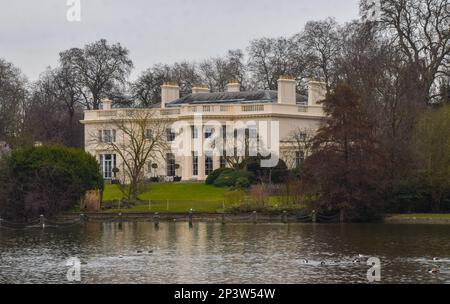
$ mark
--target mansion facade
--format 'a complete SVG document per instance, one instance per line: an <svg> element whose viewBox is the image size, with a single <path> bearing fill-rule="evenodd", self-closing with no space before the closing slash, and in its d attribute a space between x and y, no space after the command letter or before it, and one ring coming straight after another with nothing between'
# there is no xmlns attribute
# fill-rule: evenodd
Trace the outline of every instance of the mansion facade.
<svg viewBox="0 0 450 304"><path fill-rule="evenodd" d="M297 166L303 161L306 152L302 148L298 138L316 133L325 117L322 106L318 102L325 98L326 91L324 82L308 81L308 96L296 94L296 81L288 77L283 77L278 80L278 91L265 90L251 91L241 91L239 82L228 83L226 92L211 93L207 87L194 87L191 94L180 98L180 87L174 83L167 83L161 86L161 103L146 109L132 109L112 108L110 99L103 100L103 107L99 110L86 110L82 123L85 127L85 150L97 158L100 164L103 177L107 180L117 179L123 165L120 155L99 142L114 142L123 138L123 131L115 126L114 121L126 111L152 111L155 118L175 123L181 121L191 125L184 138L211 137L211 128L207 125L209 121L213 121L225 127L234 122L246 123L257 126L268 126L269 130L266 134L265 141L270 145L269 149L276 147L271 153L282 159L291 169ZM206 152L190 151L186 153L176 153L171 147L161 155L150 155L143 173L149 178L154 177L170 180L176 176L185 181L202 181L215 169L230 166L225 156ZM166 139L168 148L178 135L169 126ZM201 117L202 125L198 127L198 117ZM256 128L256 133L261 132Z"/></svg>

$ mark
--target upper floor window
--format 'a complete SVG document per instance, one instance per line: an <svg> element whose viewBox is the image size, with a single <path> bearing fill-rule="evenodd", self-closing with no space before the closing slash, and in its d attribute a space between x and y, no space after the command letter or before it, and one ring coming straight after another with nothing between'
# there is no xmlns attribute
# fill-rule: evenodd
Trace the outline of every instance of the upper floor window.
<svg viewBox="0 0 450 304"><path fill-rule="evenodd" d="M198 138L198 134L197 127L193 126L191 126L191 130L192 138L194 139Z"/></svg>
<svg viewBox="0 0 450 304"><path fill-rule="evenodd" d="M153 131L151 129L147 129L146 132L146 139L148 140L152 140L153 138Z"/></svg>
<svg viewBox="0 0 450 304"><path fill-rule="evenodd" d="M170 129L166 129L166 140L169 142L173 142L175 140L175 136L176 136L174 132Z"/></svg>
<svg viewBox="0 0 450 304"><path fill-rule="evenodd" d="M207 139L211 137L213 133L213 128L211 127L206 126L205 129L205 138Z"/></svg>
<svg viewBox="0 0 450 304"><path fill-rule="evenodd" d="M98 139L99 143L112 143L116 142L116 130L112 129L114 130L99 130L98 133Z"/></svg>
<svg viewBox="0 0 450 304"><path fill-rule="evenodd" d="M258 132L256 128L253 127L248 129L249 131L249 138L256 139L258 138Z"/></svg>
<svg viewBox="0 0 450 304"><path fill-rule="evenodd" d="M302 141L306 141L307 137L307 134L305 132L301 132L298 137L299 137L299 140Z"/></svg>
<svg viewBox="0 0 450 304"><path fill-rule="evenodd" d="M226 131L227 131L226 125L223 125L222 128L221 133L222 131L222 138L225 140L227 137Z"/></svg>

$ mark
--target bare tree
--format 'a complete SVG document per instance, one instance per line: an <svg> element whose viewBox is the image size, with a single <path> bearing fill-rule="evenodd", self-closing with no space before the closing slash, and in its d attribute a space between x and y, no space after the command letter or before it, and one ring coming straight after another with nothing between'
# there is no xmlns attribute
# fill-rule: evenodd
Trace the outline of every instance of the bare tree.
<svg viewBox="0 0 450 304"><path fill-rule="evenodd" d="M243 62L244 58L244 53L240 50L229 50L226 57L222 57L212 58L204 61L199 64L199 70L202 77L202 81L209 86L210 89L214 92L221 92L225 91L228 83L234 80L238 81L241 85L241 90L246 90L248 86L247 82L246 67L245 63Z"/></svg>
<svg viewBox="0 0 450 304"><path fill-rule="evenodd" d="M60 53L60 60L61 66L65 69L69 69L76 77L79 94L81 94L84 106L89 109L98 109L102 98L106 96L118 86L124 84L128 75L133 67L133 63L128 57L129 51L118 43L109 45L104 38L98 41L87 45L82 49L73 48Z"/></svg>
<svg viewBox="0 0 450 304"><path fill-rule="evenodd" d="M406 61L391 38L381 34L375 23L369 22L352 22L341 29L342 49L337 61L339 80L348 83L358 95L363 96L362 105L374 128L374 134L386 152L386 160L385 167L388 178L389 187L386 189L393 194L412 168L412 133L418 113L425 107L420 89L417 85L416 74L413 67Z"/></svg>
<svg viewBox="0 0 450 304"><path fill-rule="evenodd" d="M448 0L382 0L380 8L381 9L379 23L391 34L399 49L410 66L414 68L410 73L414 72L417 83L421 91L421 98L426 103L434 102L436 97L441 97L438 89L436 80L444 75L449 71L444 68L448 63L450 52L450 5Z"/></svg>
<svg viewBox="0 0 450 304"><path fill-rule="evenodd" d="M303 51L306 55L307 61L308 73L310 77L319 78L323 79L327 86L327 92L330 93L331 86L333 85L335 80L336 60L339 54L341 46L341 41L339 37L339 26L335 20L331 18L320 21L311 21L306 24L303 32L297 35L298 42Z"/></svg>
<svg viewBox="0 0 450 304"><path fill-rule="evenodd" d="M0 141L5 141L11 145L17 142L22 132L23 124L23 111L26 103L27 91L26 84L27 86L27 81L19 69L10 63L0 58Z"/></svg>
<svg viewBox="0 0 450 304"><path fill-rule="evenodd" d="M121 163L120 174L122 178L122 184L129 184L129 186L123 188L125 196L129 199L136 199L139 193L139 187L144 179L144 170L145 166L149 160L165 159L165 153L169 150L170 146L167 141L166 132L170 125L167 119L158 116L158 112L151 109L129 109L118 112L118 116L113 119L103 127L108 128L113 128L117 130L116 139L108 138L102 138L100 143L97 134L90 134L91 138L96 139L91 141L103 149L115 153L119 156Z"/></svg>
<svg viewBox="0 0 450 304"><path fill-rule="evenodd" d="M142 107L148 107L161 101L161 85L165 82L175 82L179 84L180 88L180 94L183 96L191 93L194 86L201 83L201 77L195 63L185 61L183 62L177 62L171 65L163 64L157 64L142 73L135 82L131 83L131 91L133 96L137 101L138 105Z"/></svg>
<svg viewBox="0 0 450 304"><path fill-rule="evenodd" d="M294 167L296 158L297 157L296 153L303 153L303 158L306 159L310 155L312 147L312 140L314 137L315 131L310 128L300 128L300 127L292 131L286 141L288 145L287 144L287 149L284 153L284 158L288 167Z"/></svg>
<svg viewBox="0 0 450 304"><path fill-rule="evenodd" d="M81 104L79 104L79 96L76 90L72 86L70 77L65 73L69 72L58 69L47 68L47 70L41 74L38 80L31 85L30 90L30 95L26 107L23 112L24 134L27 143L31 143L38 141L45 143L56 143L74 147L82 147L84 142L83 138L83 128L79 121L82 117L83 113Z"/></svg>
<svg viewBox="0 0 450 304"><path fill-rule="evenodd" d="M249 69L258 87L270 90L277 90L278 85L277 82L280 77L284 75L290 75L298 77L300 75L299 70L302 66L302 62L299 55L299 50L294 39L290 39L281 37L279 38L264 38L251 41L248 48L249 62Z"/></svg>
<svg viewBox="0 0 450 304"><path fill-rule="evenodd" d="M158 73L158 70L154 68L150 68L141 73L141 74L136 81L131 83L131 87L132 93L138 104L136 105L143 107L150 107L151 105L159 103L161 100L161 86L167 79L164 73Z"/></svg>

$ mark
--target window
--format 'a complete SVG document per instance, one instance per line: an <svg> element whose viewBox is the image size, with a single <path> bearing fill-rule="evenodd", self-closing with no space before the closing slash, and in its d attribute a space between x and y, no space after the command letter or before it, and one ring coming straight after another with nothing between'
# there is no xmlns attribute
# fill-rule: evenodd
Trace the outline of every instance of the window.
<svg viewBox="0 0 450 304"><path fill-rule="evenodd" d="M191 130L192 138L194 139L198 138L198 132L196 127L195 126L191 126Z"/></svg>
<svg viewBox="0 0 450 304"><path fill-rule="evenodd" d="M106 143L110 143L112 142L111 131L112 130L104 130L104 136L103 136L105 144Z"/></svg>
<svg viewBox="0 0 450 304"><path fill-rule="evenodd" d="M213 133L213 128L211 127L205 127L205 138L207 139L211 137Z"/></svg>
<svg viewBox="0 0 450 304"><path fill-rule="evenodd" d="M152 161L148 161L147 164L147 177L151 177L152 171Z"/></svg>
<svg viewBox="0 0 450 304"><path fill-rule="evenodd" d="M99 143L112 143L116 142L116 130L99 130L98 133L98 139Z"/></svg>
<svg viewBox="0 0 450 304"><path fill-rule="evenodd" d="M174 154L170 153L167 153L166 156L167 161L166 165L167 169L167 176L172 177L176 176L175 167L175 158Z"/></svg>
<svg viewBox="0 0 450 304"><path fill-rule="evenodd" d="M151 129L147 129L146 132L146 139L148 140L152 140L153 138L153 131Z"/></svg>
<svg viewBox="0 0 450 304"><path fill-rule="evenodd" d="M212 156L206 155L205 158L205 175L207 175L207 176L213 172L213 160Z"/></svg>
<svg viewBox="0 0 450 304"><path fill-rule="evenodd" d="M304 152L302 151L296 151L295 156L295 168L299 168L302 163L303 163L304 159Z"/></svg>
<svg viewBox="0 0 450 304"><path fill-rule="evenodd" d="M192 167L193 165L192 169L193 173L191 174L194 176L198 176L198 156L196 152L192 152Z"/></svg>
<svg viewBox="0 0 450 304"><path fill-rule="evenodd" d="M115 171L112 169L116 168L116 155L114 154L103 154L101 155L100 156L100 167L102 174L103 178L107 180L110 180L116 177L116 174L112 171Z"/></svg>
<svg viewBox="0 0 450 304"><path fill-rule="evenodd" d="M249 128L249 138L253 139L257 139L258 137L258 133L256 128Z"/></svg>
<svg viewBox="0 0 450 304"><path fill-rule="evenodd" d="M222 138L225 140L227 138L226 129L226 125L223 125L222 128Z"/></svg>
<svg viewBox="0 0 450 304"><path fill-rule="evenodd" d="M226 161L226 157L224 152L223 156L220 156L220 168L226 168L226 163L227 165Z"/></svg>
<svg viewBox="0 0 450 304"><path fill-rule="evenodd" d="M168 142L173 142L175 139L175 133L171 131L173 130L170 129L166 129L166 138Z"/></svg>
<svg viewBox="0 0 450 304"><path fill-rule="evenodd" d="M299 135L299 140L302 141L306 141L307 137L307 134L303 132L302 131Z"/></svg>

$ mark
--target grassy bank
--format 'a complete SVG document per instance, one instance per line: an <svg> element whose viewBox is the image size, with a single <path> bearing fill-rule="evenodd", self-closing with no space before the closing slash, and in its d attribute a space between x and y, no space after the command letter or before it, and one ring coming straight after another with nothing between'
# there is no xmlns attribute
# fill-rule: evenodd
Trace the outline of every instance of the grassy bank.
<svg viewBox="0 0 450 304"><path fill-rule="evenodd" d="M209 201L223 201L226 189L203 184L203 183L160 183L156 184L152 184L146 192L142 193L138 198L143 201L154 200L186 200ZM116 185L105 185L105 191L104 189L103 199L105 202L112 201L116 201L122 199L122 194Z"/></svg>
<svg viewBox="0 0 450 304"><path fill-rule="evenodd" d="M104 204L114 205L113 209L104 210L107 212L118 212L120 208L123 212L166 212L173 213L186 212L191 209L197 212L220 212L224 206L224 196L226 189L203 184L204 183L163 183L159 184L152 184L146 192L142 193L139 197L139 202L131 208L127 209L121 209L118 202L121 198L122 194L116 185L106 185L103 197Z"/></svg>
<svg viewBox="0 0 450 304"><path fill-rule="evenodd" d="M116 185L105 185L105 189L103 195L104 206L109 205L111 208L102 211L108 213L123 212L123 213L146 212L175 213L182 213L187 212L192 208L195 212L210 213L222 212L226 209L232 207L232 203L225 198L227 190L226 188L220 188L202 183L160 183L152 184L147 191L141 194L137 203L130 208L124 208L118 204L123 195ZM269 208L276 210L278 205L283 205L280 203L281 197L270 197ZM283 206L288 210L298 208L295 206Z"/></svg>

